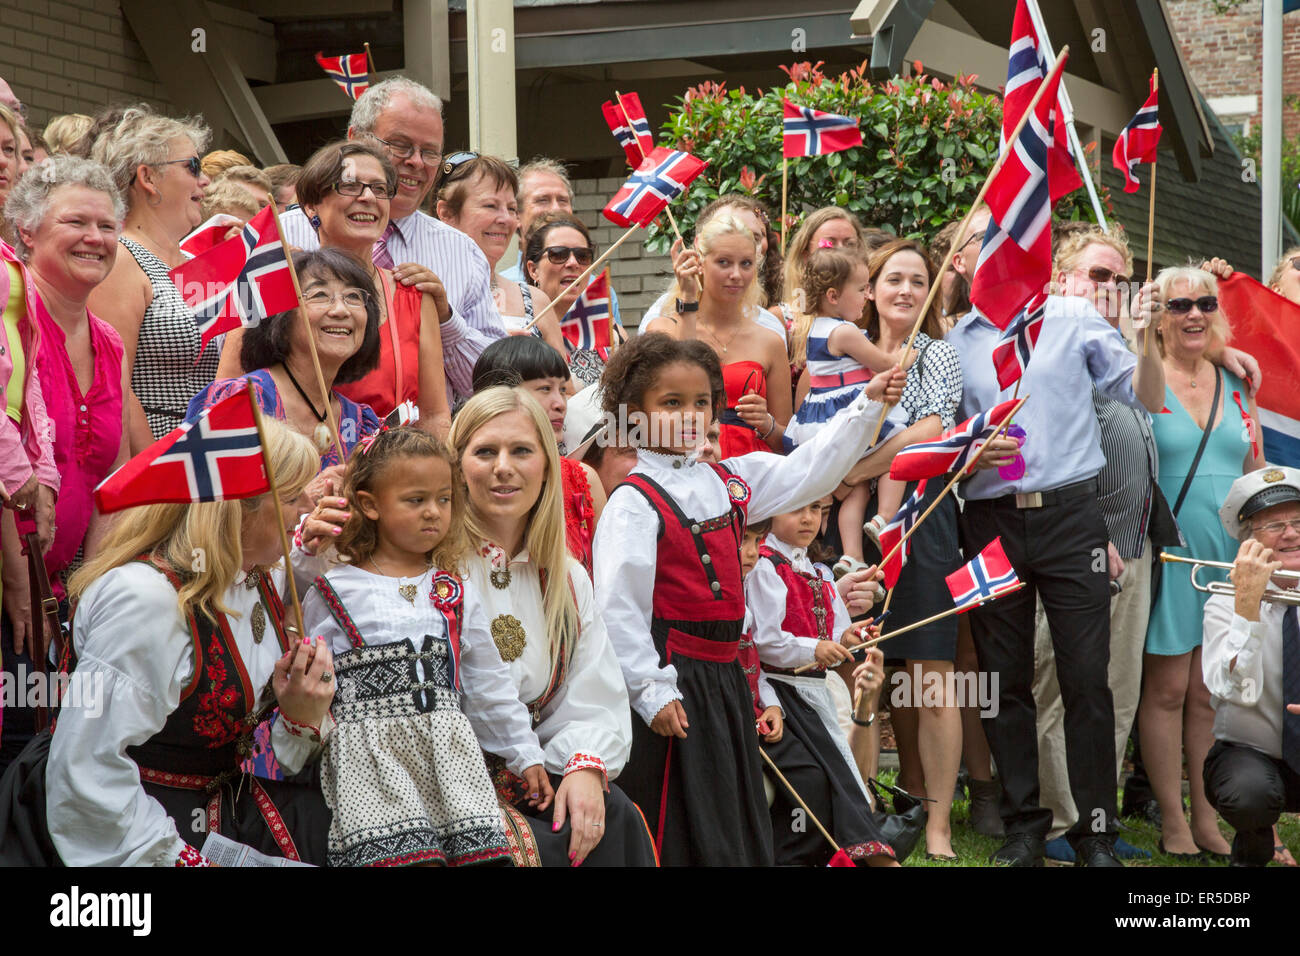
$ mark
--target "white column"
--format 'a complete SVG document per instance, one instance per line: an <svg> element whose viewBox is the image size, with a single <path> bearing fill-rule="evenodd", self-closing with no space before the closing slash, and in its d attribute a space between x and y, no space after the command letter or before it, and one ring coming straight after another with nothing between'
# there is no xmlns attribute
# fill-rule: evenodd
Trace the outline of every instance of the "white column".
<svg viewBox="0 0 1300 956"><path fill-rule="evenodd" d="M405 0L403 7L403 38L404 66L402 73L426 86L445 101L449 99L451 92L448 38L448 0ZM393 69L394 64L378 63L380 71Z"/></svg>
<svg viewBox="0 0 1300 956"><path fill-rule="evenodd" d="M467 4L467 30L470 145L477 152L494 155L509 161L517 161L515 90L515 57L514 12L512 0L474 0Z"/></svg>
<svg viewBox="0 0 1300 956"><path fill-rule="evenodd" d="M1282 0L1263 0L1262 23L1263 64L1262 81L1263 90L1261 171L1262 203L1261 230L1261 277L1268 277L1281 252L1281 171L1282 109Z"/></svg>

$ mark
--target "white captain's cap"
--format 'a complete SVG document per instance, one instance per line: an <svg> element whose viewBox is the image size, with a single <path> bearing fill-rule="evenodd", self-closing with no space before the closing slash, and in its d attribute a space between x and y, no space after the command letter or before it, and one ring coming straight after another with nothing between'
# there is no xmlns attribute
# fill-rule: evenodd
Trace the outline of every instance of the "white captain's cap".
<svg viewBox="0 0 1300 956"><path fill-rule="evenodd" d="M602 401L603 391L598 382L581 390L568 401L564 422L563 437L566 450L565 457L580 461L585 458L587 451L605 429L605 422Z"/></svg>
<svg viewBox="0 0 1300 956"><path fill-rule="evenodd" d="M1234 481L1219 513L1223 526L1234 539L1241 539L1241 523L1263 510L1278 504L1300 500L1300 468L1269 466L1246 474Z"/></svg>

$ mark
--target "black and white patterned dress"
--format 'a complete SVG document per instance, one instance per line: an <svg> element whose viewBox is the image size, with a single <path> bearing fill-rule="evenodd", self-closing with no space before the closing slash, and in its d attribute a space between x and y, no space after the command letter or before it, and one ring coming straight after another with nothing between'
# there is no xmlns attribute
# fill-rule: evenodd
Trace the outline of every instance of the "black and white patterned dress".
<svg viewBox="0 0 1300 956"><path fill-rule="evenodd" d="M164 436L182 422L190 400L215 380L221 348L214 342L200 353L200 337L193 312L184 302L161 259L137 242L124 237L119 240L131 254L151 283L152 299L143 316L139 330L130 386L143 406L154 439Z"/></svg>

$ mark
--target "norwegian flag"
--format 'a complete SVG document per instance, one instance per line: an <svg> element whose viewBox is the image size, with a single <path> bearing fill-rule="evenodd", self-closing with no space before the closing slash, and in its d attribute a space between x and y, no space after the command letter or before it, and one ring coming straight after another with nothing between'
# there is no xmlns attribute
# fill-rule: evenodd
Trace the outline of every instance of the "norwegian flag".
<svg viewBox="0 0 1300 956"><path fill-rule="evenodd" d="M648 121L638 95L634 93L618 94L615 101L602 104L602 111L611 131L618 142L624 149L629 163L635 170L654 149L654 142Z"/></svg>
<svg viewBox="0 0 1300 956"><path fill-rule="evenodd" d="M326 57L319 51L315 56L316 61L328 76L354 101L368 90L369 80L367 58L366 53L346 54L335 57Z"/></svg>
<svg viewBox="0 0 1300 956"><path fill-rule="evenodd" d="M999 536L991 542L972 560L945 578L957 610L962 613L1011 590L1016 590L1023 586L1006 556Z"/></svg>
<svg viewBox="0 0 1300 956"><path fill-rule="evenodd" d="M1040 294L1025 307L1003 334L993 352L993 360L1000 388L1010 388L1024 373L1041 332L1045 314L1046 294Z"/></svg>
<svg viewBox="0 0 1300 956"><path fill-rule="evenodd" d="M1114 167L1125 175L1125 193L1137 192L1141 184L1134 174L1138 163L1155 163L1157 155L1158 144L1163 130L1158 120L1158 95L1154 74L1150 82L1150 92L1147 99L1132 119L1121 132L1114 147L1112 158Z"/></svg>
<svg viewBox="0 0 1300 956"><path fill-rule="evenodd" d="M604 217L617 225L628 227L633 225L648 226L673 198L681 194L708 164L686 152L659 147L652 150L603 210Z"/></svg>
<svg viewBox="0 0 1300 956"><path fill-rule="evenodd" d="M180 241L180 248L187 256L192 258L202 254L226 239L231 227L241 225L241 220L228 214L220 213L211 217Z"/></svg>
<svg viewBox="0 0 1300 956"><path fill-rule="evenodd" d="M787 100L783 100L784 119L783 136L783 155L787 158L827 154L862 145L863 140L857 119L796 105Z"/></svg>
<svg viewBox="0 0 1300 956"><path fill-rule="evenodd" d="M592 349L607 355L610 346L611 300L608 278L608 270L603 270L577 298L560 323L561 331L571 349Z"/></svg>
<svg viewBox="0 0 1300 956"><path fill-rule="evenodd" d="M216 336L234 328L253 326L265 318L297 307L298 299L284 245L277 230L273 204L269 205L247 223L239 236L222 241L204 253L171 270L169 274L185 302L194 311L203 346Z"/></svg>
<svg viewBox="0 0 1300 956"><path fill-rule="evenodd" d="M1046 287L1051 277L1051 244L1050 231L1051 201L1048 154L1053 140L1050 128L1059 81L1067 58L1063 55L1045 80L1046 90L1003 164L988 186L986 198L991 214L972 285L971 300L987 319L1003 331L1031 298Z"/></svg>
<svg viewBox="0 0 1300 956"><path fill-rule="evenodd" d="M248 388L243 388L201 412L196 418L188 420L110 474L95 490L95 499L100 511L105 513L145 504L204 502L239 499L257 495L270 490Z"/></svg>
<svg viewBox="0 0 1300 956"><path fill-rule="evenodd" d="M1016 400L1008 400L978 414L948 430L932 441L915 443L904 447L893 459L889 473L891 478L908 481L932 477L963 469L1011 413L1017 404Z"/></svg>
<svg viewBox="0 0 1300 956"><path fill-rule="evenodd" d="M880 566L884 576L885 588L893 588L899 578L910 544L898 549L899 543L916 523L921 512L921 504L924 497L927 481L921 480L913 493L900 507L893 518L880 533L879 542L882 558L890 558Z"/></svg>

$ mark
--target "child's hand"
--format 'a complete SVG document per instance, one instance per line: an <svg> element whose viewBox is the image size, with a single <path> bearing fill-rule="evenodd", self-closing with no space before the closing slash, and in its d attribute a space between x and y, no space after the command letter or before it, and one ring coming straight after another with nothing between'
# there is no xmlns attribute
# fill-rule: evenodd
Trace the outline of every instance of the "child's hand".
<svg viewBox="0 0 1300 956"><path fill-rule="evenodd" d="M659 711L650 725L650 729L661 736L672 736L684 739L687 735L686 731L689 726L684 709L679 701L672 701Z"/></svg>
<svg viewBox="0 0 1300 956"><path fill-rule="evenodd" d="M843 631L840 637L840 643L847 648L854 648L863 643L866 638L862 635L866 627L864 623L852 624Z"/></svg>
<svg viewBox="0 0 1300 956"><path fill-rule="evenodd" d="M759 721L765 721L770 728L769 732L763 735L764 742L773 743L779 742L783 735L783 714L781 708L775 705L764 709Z"/></svg>
<svg viewBox="0 0 1300 956"><path fill-rule="evenodd" d="M527 788L529 805L539 810L545 810L550 804L555 793L543 764L535 764L525 769L521 775Z"/></svg>
<svg viewBox="0 0 1300 956"><path fill-rule="evenodd" d="M832 668L852 659L852 654L848 649L835 641L821 640L817 644L814 656L817 664L825 668Z"/></svg>

